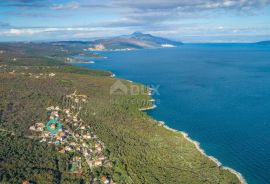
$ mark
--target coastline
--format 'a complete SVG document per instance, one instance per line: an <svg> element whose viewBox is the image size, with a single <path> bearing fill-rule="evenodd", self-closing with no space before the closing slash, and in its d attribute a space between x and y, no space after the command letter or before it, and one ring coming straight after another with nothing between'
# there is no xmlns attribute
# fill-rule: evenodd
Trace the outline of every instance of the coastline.
<svg viewBox="0 0 270 184"><path fill-rule="evenodd" d="M193 144L198 151L203 155L207 157L209 159L213 161L217 166L223 168L221 169L227 170L231 173L235 175L237 177L241 184L247 184L247 182L240 172L237 171L229 167L225 166L223 166L221 162L216 158L214 156L208 155L205 152L200 146L200 143L197 141L196 141L189 137L188 133L171 128L169 126L168 127L164 121L157 121L158 123L166 129L175 133L180 133L184 138L184 139ZM149 107L142 108L138 109L141 111L145 111L149 110L154 109L157 107L154 103L153 105ZM149 90L148 95L151 96L152 96L152 90L150 87ZM156 100L153 98L151 98L150 102L154 102Z"/></svg>
<svg viewBox="0 0 270 184"><path fill-rule="evenodd" d="M73 63L77 64L76 63L89 64L94 64L96 62L92 61L73 61L71 62L66 62L68 63L75 64Z"/></svg>
<svg viewBox="0 0 270 184"><path fill-rule="evenodd" d="M213 161L218 167L222 167L223 169L227 170L236 176L239 180L241 184L247 184L247 182L244 178L241 173L229 167L225 166L223 166L221 162L219 160L212 156L206 154L204 150L200 147L200 143L190 138L186 132L181 131L171 128L165 124L166 123L162 121L158 123L160 123L162 124L164 128L168 130L176 133L180 133L184 138L185 139L193 144L200 153L205 156L209 159Z"/></svg>
<svg viewBox="0 0 270 184"><path fill-rule="evenodd" d="M208 155L205 152L200 146L200 143L197 141L191 139L186 132L174 129L166 125L164 121L157 121L156 119L157 123L158 123L166 129L175 133L180 133L184 138L185 139L194 145L197 150L203 155L205 156L212 161L219 167L220 167L225 170L227 170L231 173L235 175L237 177L241 184L248 184L244 177L243 177L241 173L229 167L225 166L223 166L221 162L216 158L214 156ZM140 108L137 110L141 111L145 111L150 110L157 108L157 105L153 104L153 105L149 107ZM152 97L152 90L151 88L148 88L148 92L147 95L151 97L150 101L153 102L156 100ZM116 76L113 72L112 75L109 77L115 78ZM133 83L133 81L127 79L123 79L131 83Z"/></svg>
<svg viewBox="0 0 270 184"><path fill-rule="evenodd" d="M153 106L143 108L139 108L140 111L144 111L154 109L158 106L155 105L151 105Z"/></svg>
<svg viewBox="0 0 270 184"><path fill-rule="evenodd" d="M154 99L150 96L152 96L152 88L148 88L148 93L146 94L152 98L148 101L152 102L152 106L148 107L139 108L140 111L145 111L157 108L157 105L153 104L154 101L155 103L155 99Z"/></svg>

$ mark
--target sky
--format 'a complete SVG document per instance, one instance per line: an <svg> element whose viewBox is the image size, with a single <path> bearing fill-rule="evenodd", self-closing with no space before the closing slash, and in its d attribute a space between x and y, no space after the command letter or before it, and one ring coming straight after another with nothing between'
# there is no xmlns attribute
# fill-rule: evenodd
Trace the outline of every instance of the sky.
<svg viewBox="0 0 270 184"><path fill-rule="evenodd" d="M253 42L263 40L270 40L270 0L94 0L2 0L0 3L0 41L44 41L67 40L90 40L103 37L111 37L119 35L128 34L138 31L185 42Z"/></svg>

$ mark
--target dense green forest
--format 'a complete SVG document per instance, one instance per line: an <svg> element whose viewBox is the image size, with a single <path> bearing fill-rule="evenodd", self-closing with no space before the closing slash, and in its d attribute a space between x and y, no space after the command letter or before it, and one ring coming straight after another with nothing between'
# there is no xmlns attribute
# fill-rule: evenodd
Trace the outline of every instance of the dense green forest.
<svg viewBox="0 0 270 184"><path fill-rule="evenodd" d="M117 80L111 77L111 73L106 71L89 70L72 66L64 62L66 57L81 54L85 45L69 43L62 44L48 43L0 43L0 58L0 179L0 183L21 183L25 181L41 184L55 183L59 184L70 183L102 183L101 176L111 176L116 183L150 183L201 184L206 183L235 184L241 181L233 174L219 166L198 151L192 143L186 140L182 134L170 131L138 108L151 107L150 96L143 92L137 95L125 94L111 94L110 90ZM83 173L73 173L68 170L68 161L73 154L59 154L57 146L42 143L29 131L29 127L36 122L45 121L47 116L45 109L49 106L54 105L65 106L64 101L65 96L75 91L88 96L89 99L85 105L84 109L80 114L94 133L106 144L106 151L112 163L112 168L103 167L91 170L83 165ZM121 80L129 89L135 85L143 88L142 84L136 84ZM53 73L55 77L49 77L49 73ZM90 53L83 53L94 56ZM98 179L93 181L93 177Z"/></svg>

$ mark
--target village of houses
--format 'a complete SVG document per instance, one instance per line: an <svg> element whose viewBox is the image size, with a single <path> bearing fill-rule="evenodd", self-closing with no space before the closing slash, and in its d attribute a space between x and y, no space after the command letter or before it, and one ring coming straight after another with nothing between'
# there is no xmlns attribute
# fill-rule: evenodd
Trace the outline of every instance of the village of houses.
<svg viewBox="0 0 270 184"><path fill-rule="evenodd" d="M65 97L74 103L70 109L66 108L62 109L58 106L51 106L46 109L48 114L48 120L55 120L61 123L61 129L55 133L51 133L46 126L46 122L40 122L36 123L29 128L32 132L38 133L40 138L40 142L44 142L48 144L52 144L58 147L61 154L72 152L76 153L70 161L69 166L69 171L75 173L80 173L82 168L82 161L84 157L84 159L91 170L96 167L111 167L111 163L108 159L105 154L105 146L94 133L90 131L89 126L85 125L84 121L78 116L79 113L82 108L83 107L79 106L87 101L87 96L83 95L77 95L76 91L72 94ZM105 176L101 176L100 181L105 184L114 184L113 180ZM52 129L57 129L56 124L51 124L50 127Z"/></svg>
<svg viewBox="0 0 270 184"><path fill-rule="evenodd" d="M18 70L22 70L22 69L26 71L30 68L26 66L17 66L12 68L14 69L9 69L11 68L6 65L0 65L0 70L1 72L5 72L11 75L20 75L27 76L31 78L39 79L44 78L52 78L57 74L53 73L33 73L27 72L29 73L25 72L16 72L15 68L20 69ZM43 67L48 69L51 67Z"/></svg>

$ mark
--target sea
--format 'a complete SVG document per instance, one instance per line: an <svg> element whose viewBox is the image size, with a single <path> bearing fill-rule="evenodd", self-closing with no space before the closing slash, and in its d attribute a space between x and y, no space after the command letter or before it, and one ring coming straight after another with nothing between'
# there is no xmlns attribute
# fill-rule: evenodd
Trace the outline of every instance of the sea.
<svg viewBox="0 0 270 184"><path fill-rule="evenodd" d="M241 173L248 183L253 184L270 184L270 46L266 46L253 44L233 44L185 44L182 46L173 48L149 49L130 51L123 51L97 52L106 57L102 59L88 58L82 58L90 61L95 61L95 64L78 63L74 65L95 69L109 70L115 74L117 78L122 78L145 84L155 88L155 92L153 95L157 108L147 111L149 115L160 121L164 121L169 127L188 133L190 137L200 143L201 148L205 150L206 154L213 156L219 160L224 166L228 166Z"/></svg>

